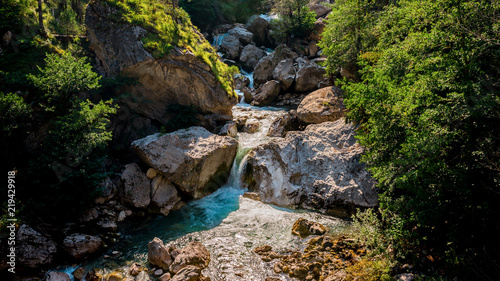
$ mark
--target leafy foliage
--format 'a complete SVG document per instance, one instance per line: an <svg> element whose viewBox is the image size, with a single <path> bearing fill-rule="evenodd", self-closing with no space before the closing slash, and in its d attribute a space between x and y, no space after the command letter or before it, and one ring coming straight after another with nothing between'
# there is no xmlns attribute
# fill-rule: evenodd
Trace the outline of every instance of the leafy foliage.
<svg viewBox="0 0 500 281"><path fill-rule="evenodd" d="M311 1L307 0L279 0L274 2L272 9L274 13L278 14L278 19L272 21L273 29L272 36L280 42L286 42L291 38L300 38L309 34L314 26L316 14L308 9L307 4Z"/></svg>

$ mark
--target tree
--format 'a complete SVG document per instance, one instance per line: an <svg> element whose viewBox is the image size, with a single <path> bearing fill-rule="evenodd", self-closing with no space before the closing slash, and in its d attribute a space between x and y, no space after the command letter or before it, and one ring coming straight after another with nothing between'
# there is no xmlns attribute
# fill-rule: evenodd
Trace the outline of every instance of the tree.
<svg viewBox="0 0 500 281"><path fill-rule="evenodd" d="M273 35L278 41L287 42L293 38L300 38L306 36L311 31L314 26L315 18L316 14L310 10L307 6L311 0L278 0L273 3L272 11L278 15L278 19L273 21L273 26L274 30Z"/></svg>

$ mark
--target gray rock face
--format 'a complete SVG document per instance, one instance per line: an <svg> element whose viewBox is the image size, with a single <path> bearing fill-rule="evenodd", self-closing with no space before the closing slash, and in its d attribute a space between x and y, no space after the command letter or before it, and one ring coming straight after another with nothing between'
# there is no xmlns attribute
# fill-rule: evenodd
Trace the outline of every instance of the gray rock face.
<svg viewBox="0 0 500 281"><path fill-rule="evenodd" d="M195 241L190 243L185 247L181 249L179 253L175 258L173 262L170 267L170 272L177 274L183 269L189 266L194 266L203 269L207 267L210 261L210 254L206 248L199 242Z"/></svg>
<svg viewBox="0 0 500 281"><path fill-rule="evenodd" d="M273 53L260 59L258 63L255 68L254 74L253 75L255 88L262 84L272 79L274 70L280 61L289 58L294 59L299 56L289 48L283 45L279 45Z"/></svg>
<svg viewBox="0 0 500 281"><path fill-rule="evenodd" d="M303 92L315 90L329 85L328 80L326 76L326 70L312 61L311 61L299 69L296 75L296 79L295 90L299 92Z"/></svg>
<svg viewBox="0 0 500 281"><path fill-rule="evenodd" d="M251 104L257 106L265 106L269 104L279 95L281 87L280 86L280 82L275 80L272 80L267 82L263 85L259 87L256 91L255 95L253 96L253 100Z"/></svg>
<svg viewBox="0 0 500 281"><path fill-rule="evenodd" d="M158 174L151 182L151 205L154 209L158 209L159 213L167 216L171 210L173 210L176 205L181 199L176 189L169 180L162 176Z"/></svg>
<svg viewBox="0 0 500 281"><path fill-rule="evenodd" d="M377 192L375 182L359 161L363 148L356 144L354 127L342 118L335 122L326 122L314 125L309 125L304 132L289 132L284 139L274 140L267 144L259 146L251 152L248 158L247 179L253 179L249 183L249 187L259 193L262 201L282 206L296 207L300 206L321 211L327 213L345 214L344 211L354 211L358 207L372 207L378 205Z"/></svg>
<svg viewBox="0 0 500 281"><path fill-rule="evenodd" d="M222 50L230 59L234 59L238 58L240 54L241 44L239 38L234 35L230 35L225 36L220 46Z"/></svg>
<svg viewBox="0 0 500 281"><path fill-rule="evenodd" d="M175 104L194 106L203 114L230 115L232 106L237 103L236 97L223 89L212 70L202 59L198 59L193 53L175 48L167 55L162 58L156 59L143 48L141 39L148 33L143 28L125 23L116 23L111 16L116 12L116 8L104 4L100 1L93 1L87 6L86 17L86 23L90 47L96 54L98 68L103 76L114 77L121 73L138 79L138 84L124 87L123 91L130 93L130 97L125 97L122 101L132 112L158 121L165 125L173 117L167 109L168 105ZM204 40L202 35L192 27L192 31L200 40Z"/></svg>
<svg viewBox="0 0 500 281"><path fill-rule="evenodd" d="M254 45L246 45L241 52L240 59L244 66L248 68L253 70L261 58L265 56L266 54L264 51Z"/></svg>
<svg viewBox="0 0 500 281"><path fill-rule="evenodd" d="M58 272L52 271L48 273L44 280L47 281L71 281L70 277L66 273L62 272Z"/></svg>
<svg viewBox="0 0 500 281"><path fill-rule="evenodd" d="M315 91L306 96L297 109L298 118L300 122L308 124L316 124L328 121L335 121L344 116L345 114L345 106L343 103L343 98L341 89L337 87L327 87Z"/></svg>
<svg viewBox="0 0 500 281"><path fill-rule="evenodd" d="M250 32L245 28L237 26L233 28L228 31L229 35L235 36L242 44L247 45L245 44L250 44L253 40L253 34Z"/></svg>
<svg viewBox="0 0 500 281"><path fill-rule="evenodd" d="M295 79L296 72L293 59L292 60L291 58L280 61L276 67L273 72L273 77L274 79L279 81L281 84L282 89L286 91L293 83Z"/></svg>
<svg viewBox="0 0 500 281"><path fill-rule="evenodd" d="M63 240L63 244L66 251L73 257L79 259L87 256L96 252L100 250L103 244L103 242L101 238L97 236L94 236L82 234L73 234L68 236Z"/></svg>
<svg viewBox="0 0 500 281"><path fill-rule="evenodd" d="M53 261L53 258L57 251L56 245L52 240L41 235L41 234L25 224L19 227L17 234L16 250L17 260L20 265L31 268L37 268L44 265L49 264Z"/></svg>
<svg viewBox="0 0 500 281"><path fill-rule="evenodd" d="M230 169L237 150L237 142L234 138L225 136L219 136L211 133L201 127L192 127L165 134L155 134L133 142L132 146L140 159L160 173L177 187L194 198L200 198L211 193L223 184L229 175Z"/></svg>
<svg viewBox="0 0 500 281"><path fill-rule="evenodd" d="M169 249L165 246L162 240L156 237L148 243L148 260L151 265L161 268L168 271L170 265L172 264L172 260Z"/></svg>
<svg viewBox="0 0 500 281"><path fill-rule="evenodd" d="M130 205L136 208L143 208L149 205L151 198L150 181L147 177L141 170L137 164L133 163L125 166L125 169L121 176L121 178L124 184L123 194L122 198L125 203Z"/></svg>
<svg viewBox="0 0 500 281"><path fill-rule="evenodd" d="M270 35L270 23L266 20L258 16L257 15L250 23L247 27L248 30L254 34L254 39L255 43L259 46L263 46L270 47L273 45L273 40L271 36Z"/></svg>

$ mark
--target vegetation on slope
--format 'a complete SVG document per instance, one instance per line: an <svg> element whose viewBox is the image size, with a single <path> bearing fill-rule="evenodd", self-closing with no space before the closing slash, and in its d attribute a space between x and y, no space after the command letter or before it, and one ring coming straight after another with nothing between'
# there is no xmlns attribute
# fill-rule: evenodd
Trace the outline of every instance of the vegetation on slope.
<svg viewBox="0 0 500 281"><path fill-rule="evenodd" d="M375 247L383 245L401 261L412 261L418 265L443 269L448 274L464 273L463 278L493 280L498 279L499 252L499 214L497 205L500 199L500 68L498 62L500 58L500 6L497 1L482 0L476 1L441 0L437 1L407 0L394 1L338 0L330 17L321 44L328 59L329 72L341 67L360 71L355 80L344 84L350 119L359 124L358 139L367 150L363 158L382 190L377 221L369 213L359 220L373 225L382 238L371 244Z"/></svg>
<svg viewBox="0 0 500 281"><path fill-rule="evenodd" d="M146 0L128 0L124 1L112 0L106 0L106 3L119 9L120 13L114 15L117 21L125 22L140 26L144 28L148 31L148 35L143 39L144 48L153 54L154 58L160 58L165 56L176 46L192 52L210 66L221 86L226 90L229 95L234 95L233 76L239 70L235 67L231 67L222 62L214 49L208 42L192 24L188 14L183 10L170 4L165 4L161 2Z"/></svg>

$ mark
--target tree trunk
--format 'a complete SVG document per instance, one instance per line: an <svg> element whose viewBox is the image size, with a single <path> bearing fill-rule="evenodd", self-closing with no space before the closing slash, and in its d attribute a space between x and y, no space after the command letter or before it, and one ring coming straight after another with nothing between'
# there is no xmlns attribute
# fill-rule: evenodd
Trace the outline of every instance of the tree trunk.
<svg viewBox="0 0 500 281"><path fill-rule="evenodd" d="M38 0L38 8L39 26L39 32L42 36L46 36L45 27L44 28L43 18L42 1L44 0Z"/></svg>

